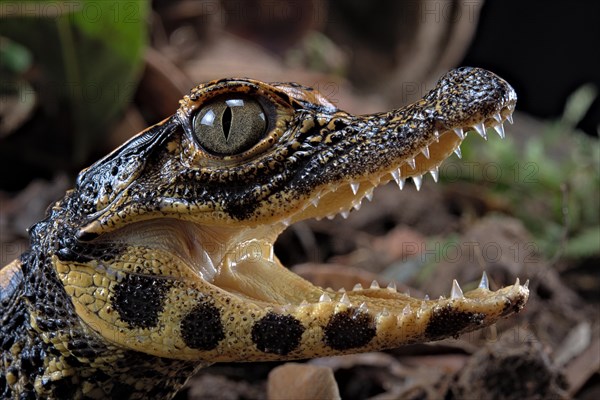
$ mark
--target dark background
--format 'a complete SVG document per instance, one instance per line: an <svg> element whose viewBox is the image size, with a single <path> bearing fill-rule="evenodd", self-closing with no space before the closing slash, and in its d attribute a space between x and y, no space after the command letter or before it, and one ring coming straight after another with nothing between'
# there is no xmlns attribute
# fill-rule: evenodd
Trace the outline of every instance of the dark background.
<svg viewBox="0 0 600 400"><path fill-rule="evenodd" d="M492 0L484 3L478 28L463 64L489 68L508 80L515 88L519 96L518 109L540 118L555 118L561 116L567 97L583 84L591 82L600 89L600 2L584 0L566 2L553 0L541 2L512 0ZM600 101L597 97L579 127L588 134L597 136L600 122Z"/></svg>

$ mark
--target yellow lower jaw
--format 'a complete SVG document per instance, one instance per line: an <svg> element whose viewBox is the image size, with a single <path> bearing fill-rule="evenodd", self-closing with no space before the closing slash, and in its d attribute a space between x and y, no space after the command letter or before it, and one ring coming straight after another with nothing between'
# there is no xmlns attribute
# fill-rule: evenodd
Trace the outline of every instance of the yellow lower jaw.
<svg viewBox="0 0 600 400"><path fill-rule="evenodd" d="M223 267L213 283L205 282L190 268L168 252L152 251L153 262L144 267L144 249L132 248L109 271L99 263L82 264L61 262L55 258L56 270L80 317L88 329L100 335L117 348L129 349L168 358L207 361L228 361L297 359L398 347L409 343L436 340L480 328L518 311L524 306L529 293L527 287L518 284L492 293L485 285L464 295L456 283L449 299L419 300L397 292L393 287L360 289L344 292L325 290L313 285L281 266L277 260L253 259L249 257ZM137 318L135 313L142 313L144 318Z"/></svg>

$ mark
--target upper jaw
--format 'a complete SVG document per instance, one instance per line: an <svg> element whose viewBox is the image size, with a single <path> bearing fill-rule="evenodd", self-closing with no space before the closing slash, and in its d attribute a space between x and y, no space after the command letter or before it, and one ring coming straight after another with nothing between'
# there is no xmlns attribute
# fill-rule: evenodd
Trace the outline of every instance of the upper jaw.
<svg viewBox="0 0 600 400"><path fill-rule="evenodd" d="M362 198L370 198L373 187L394 179L401 187L409 176L419 188L424 174L430 173L436 180L438 167L445 158L458 150L467 130L473 129L486 138L486 127L494 127L503 136L502 122L509 119L517 100L514 90L504 81L491 73L477 68L462 68L450 72L421 100L409 106L391 112L360 116L353 116L326 104L310 109L303 109L306 98L293 98L304 92L297 88L286 92L285 85L270 86L273 91L284 92L291 100L285 121L278 125L285 133L272 149L226 169L212 166L194 167L175 153L193 151L194 145L186 135L181 134L181 118L172 120L144 134L147 138L134 139L127 147L135 145L147 153L154 152L161 164L133 166L140 170L156 169L155 174L164 174L178 186L187 188L182 195L177 194L174 187L164 185L163 192L149 188L154 182L146 182L143 175L133 174L136 182L124 183L128 196L117 197L112 203L95 213L77 233L78 240L87 240L137 220L150 219L162 216L184 219L201 224L255 227L267 224L287 224L306 218L320 218L346 212L359 206ZM135 198L141 198L145 204L136 204ZM226 177L231 181L216 182ZM320 102L317 96L310 101ZM152 189L152 197L146 194ZM257 170L259 163L264 168Z"/></svg>
<svg viewBox="0 0 600 400"><path fill-rule="evenodd" d="M390 112L355 117L339 111L323 119L326 126L343 126L343 129L328 134L329 142L316 144L313 149L314 154L297 174L291 185L300 205L282 220L286 224L307 218L331 218L339 213L345 218L352 209L359 209L363 198L371 199L374 187L392 180L402 189L407 178L412 178L412 182L420 189L424 176L429 173L437 183L439 165L454 152L460 157L460 145L469 131L474 131L487 140L486 129L493 128L504 139L504 121L511 122L516 103L516 93L509 84L494 74L484 70L473 68L463 68L448 72L422 100L402 109Z"/></svg>

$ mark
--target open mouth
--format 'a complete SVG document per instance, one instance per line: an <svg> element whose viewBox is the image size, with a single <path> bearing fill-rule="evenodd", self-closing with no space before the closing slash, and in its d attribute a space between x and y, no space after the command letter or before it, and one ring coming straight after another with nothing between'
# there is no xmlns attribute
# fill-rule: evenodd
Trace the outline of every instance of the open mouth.
<svg viewBox="0 0 600 400"><path fill-rule="evenodd" d="M430 174L434 182L438 181L439 165L453 153L460 157L460 145L471 130L487 140L486 126L492 128L504 139L504 121L512 121L514 102L505 106L489 119L482 120L472 127L460 126L434 133L433 138L402 164L390 170L380 172L359 180L326 185L315 192L299 212L271 225L240 229L216 228L185 228L190 234L188 244L193 241L192 237L200 238L202 243L210 242L209 238L217 238L219 251L210 253L203 250L202 256L206 263L198 263L200 275L213 284L250 302L255 302L263 307L288 310L313 304L328 303L352 306L372 307L373 311L382 315L392 314L405 316L411 309L415 312L430 307L441 307L445 304L463 304L466 308L477 309L483 314L497 313L498 305L524 303L523 294L527 292L527 284L521 286L518 280L514 286L495 292L490 292L487 278L484 273L477 290L464 294L456 280L449 287L448 298L424 301L396 292L394 284L381 289L376 281L368 289L357 286L335 292L307 284L285 268L281 267L273 251L273 244L279 233L294 221L310 218L333 218L338 215L347 218L350 212L360 210L363 199L372 200L375 187L394 180L401 190L409 178L419 190L426 174Z"/></svg>
<svg viewBox="0 0 600 400"><path fill-rule="evenodd" d="M250 354L253 360L291 359L397 347L404 344L442 339L484 327L523 309L529 294L527 283L491 291L485 273L476 289L465 293L456 281L449 285L448 296L436 300L415 298L397 291L394 283L382 289L376 281L368 288L357 286L336 291L315 286L282 266L272 249L276 238L289 224L308 218L331 218L360 209L362 200L372 198L375 187L394 180L401 189L409 178L419 190L427 173L437 182L439 165L454 152L460 157L460 145L471 130L487 140L487 127L504 137L504 121L511 121L517 98L511 86L487 71L465 68L449 73L420 101L397 111L355 117L324 104L319 110L325 116L295 121L293 117L307 111L296 105L289 120L297 129L282 141L297 141L295 151L282 158L280 172L244 186L229 185L223 188L209 181L219 201L202 200L198 207L187 201L163 197L147 198L141 189L137 196L156 206L143 208L126 203L111 208L84 228L78 236L99 244L123 243L125 259L113 260L112 266L101 265L114 278L100 294L104 297L91 307L77 306L79 311L107 332L117 325L131 334L126 345L156 355L175 358L243 361ZM153 331L135 318L147 311L129 298L139 298L137 288L162 295L151 315ZM253 165L279 166L273 153L292 152L283 145L248 162ZM214 170L214 179L235 176L235 168ZM136 222L121 223L121 212L127 218L138 215ZM208 193L204 186L195 186L199 194ZM243 179L257 171L244 169ZM139 214L122 212L125 206ZM289 93L296 93L296 86L288 86ZM60 278L67 282L70 278L67 272ZM177 143L166 149L177 152ZM294 100L302 104L304 94ZM135 189L127 187L131 199ZM196 170L190 176L202 175Z"/></svg>
<svg viewBox="0 0 600 400"><path fill-rule="evenodd" d="M234 297L241 303L250 304L268 312L298 315L318 309L332 315L349 312L354 319L362 314L373 316L379 329L400 330L404 336L403 343L437 339L480 328L521 309L528 298L527 282L522 286L517 278L515 285L491 292L485 272L476 290L464 293L456 280L449 286L448 296L435 300L414 298L397 291L393 283L382 289L375 280L369 288L359 286L333 291L310 284L281 265L273 251L273 244L280 233L292 220L341 216L346 218L351 210L358 210L363 199L371 200L374 188L393 180L402 188L409 177L419 190L424 174L429 173L437 182L439 165L452 153L460 154L460 144L465 138L470 127L461 126L434 133L431 140L417 150L415 154L398 167L372 175L361 180L322 187L308 200L305 208L279 223L254 227L225 227L200 225L193 222L174 219L154 219L131 224L115 232L105 235L101 240L113 241L126 240L129 245L148 247L174 255L198 277L225 295ZM473 127L474 132L487 139L485 127L489 126L504 137L503 122L510 121L514 105L509 104L493 115Z"/></svg>

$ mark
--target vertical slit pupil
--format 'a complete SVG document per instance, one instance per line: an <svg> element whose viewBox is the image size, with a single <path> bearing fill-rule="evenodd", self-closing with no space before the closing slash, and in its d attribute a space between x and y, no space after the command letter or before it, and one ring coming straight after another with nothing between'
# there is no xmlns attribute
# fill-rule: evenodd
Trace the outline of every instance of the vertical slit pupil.
<svg viewBox="0 0 600 400"><path fill-rule="evenodd" d="M227 142L230 134L231 125L232 121L232 112L230 107L228 105L224 111L222 117L222 124L224 135Z"/></svg>

